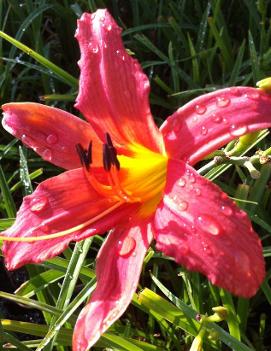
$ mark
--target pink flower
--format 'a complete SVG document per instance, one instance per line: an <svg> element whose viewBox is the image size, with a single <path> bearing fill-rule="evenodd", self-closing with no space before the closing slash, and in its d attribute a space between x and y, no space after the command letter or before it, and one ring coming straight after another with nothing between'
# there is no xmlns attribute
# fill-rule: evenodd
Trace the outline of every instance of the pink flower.
<svg viewBox="0 0 271 351"><path fill-rule="evenodd" d="M255 294L264 277L264 264L260 240L253 230L246 214L241 210L215 185L198 174L191 166L205 156L231 140L245 134L271 125L271 97L262 90L246 87L228 88L198 97L178 110L158 129L153 120L148 102L149 82L136 60L127 54L122 43L120 29L106 10L99 10L93 14L85 13L79 21L76 35L82 52L79 64L81 69L80 89L76 105L89 123L58 109L34 103L11 103L3 106L4 114L3 127L34 150L45 159L68 170L62 174L42 182L32 195L25 197L13 226L4 233L6 240L3 246L7 269L15 269L27 263L37 263L59 254L73 241L78 241L96 234L101 234L112 228L97 257L97 287L90 300L79 316L75 329L73 343L73 351L85 351L95 343L103 332L125 311L137 286L144 256L154 237L157 248L191 270L198 271L206 275L211 282L237 295L248 297Z"/></svg>

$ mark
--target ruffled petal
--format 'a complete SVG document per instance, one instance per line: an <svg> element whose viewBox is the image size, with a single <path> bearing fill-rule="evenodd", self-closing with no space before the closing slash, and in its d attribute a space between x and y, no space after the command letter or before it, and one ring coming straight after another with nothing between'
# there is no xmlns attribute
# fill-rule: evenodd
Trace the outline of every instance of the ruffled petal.
<svg viewBox="0 0 271 351"><path fill-rule="evenodd" d="M32 242L11 242L5 241L2 248L5 259L6 265L9 270L15 269L27 263L38 263L55 256L63 251L71 241L78 241L98 233L102 234L113 226L130 216L133 209L132 205L122 205L114 209L116 204L109 199L103 197L93 190L85 178L82 169L75 169L49 179L41 183L37 188L32 195L25 197L18 213L14 225L0 235L15 237L28 237L48 235L56 233L73 228L94 218L94 222L64 236L52 239Z"/></svg>
<svg viewBox="0 0 271 351"><path fill-rule="evenodd" d="M74 332L73 341L73 351L84 351L89 349L99 338L123 313L129 304L136 289L140 275L143 261L146 252L152 239L151 229L149 224L143 223L139 226L134 226L129 229L119 227L109 234L98 255L96 268L97 272L97 286L89 302L81 312L77 321Z"/></svg>
<svg viewBox="0 0 271 351"><path fill-rule="evenodd" d="M118 146L129 143L136 143L144 145L154 151L160 151L162 140L161 135L153 120L150 110L148 99L150 84L137 61L127 54L121 39L121 31L107 10L101 9L92 14L84 13L78 23L78 28L76 34L81 50L81 58L78 64L81 70L79 94L77 100L76 106L88 120L103 141L106 132L110 133L111 137Z"/></svg>
<svg viewBox="0 0 271 351"><path fill-rule="evenodd" d="M235 87L216 91L212 93L205 94L193 100L176 111L173 115L169 117L161 127L161 130L164 137L167 153L173 158L182 159L192 164L194 164L226 143L243 135L261 129L271 127L271 95L262 90L248 87Z"/></svg>
<svg viewBox="0 0 271 351"><path fill-rule="evenodd" d="M263 255L260 240L252 228L246 213L239 209L216 185L199 175L192 168L181 161L168 161L168 177L164 197L157 210L154 222L156 245L158 250L162 251L167 255L174 257L177 262L184 265L189 269L205 274L212 283L226 289L234 294L245 297L249 297L255 294L265 275Z"/></svg>
<svg viewBox="0 0 271 351"><path fill-rule="evenodd" d="M101 164L101 143L89 124L71 114L59 109L36 103L10 103L2 106L4 113L4 117L2 123L4 128L10 133L22 141L26 145L32 148L44 159L56 165L67 169L71 169L80 167L80 161L75 149L75 145L79 143L84 147L87 148L91 140L93 141L93 159L95 164Z"/></svg>

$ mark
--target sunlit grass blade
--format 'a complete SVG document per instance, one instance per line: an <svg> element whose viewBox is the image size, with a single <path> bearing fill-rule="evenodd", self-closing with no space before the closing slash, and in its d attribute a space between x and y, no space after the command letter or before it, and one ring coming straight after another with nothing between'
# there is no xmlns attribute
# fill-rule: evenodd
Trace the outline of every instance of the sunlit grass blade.
<svg viewBox="0 0 271 351"><path fill-rule="evenodd" d="M77 79L72 76L61 68L56 65L50 61L27 46L18 41L2 31L0 31L0 37L1 37L9 42L28 55L47 68L51 71L58 76L69 85L73 87L77 87L78 83Z"/></svg>

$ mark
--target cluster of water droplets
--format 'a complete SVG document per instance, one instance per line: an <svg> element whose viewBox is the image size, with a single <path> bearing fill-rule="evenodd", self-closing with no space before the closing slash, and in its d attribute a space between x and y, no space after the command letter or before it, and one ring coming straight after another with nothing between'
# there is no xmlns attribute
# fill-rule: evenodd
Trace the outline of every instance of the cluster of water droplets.
<svg viewBox="0 0 271 351"><path fill-rule="evenodd" d="M248 127L245 125L240 127L232 123L229 127L229 133L235 137L239 137L249 132ZM228 107L231 103L231 99L225 96L221 96L216 98L215 104L217 108L222 109ZM211 120L216 124L228 124L229 122L226 117L225 119L219 111L211 113ZM207 106L202 104L197 104L195 107L195 111L196 115L192 119L194 123L199 121L197 115L202 116L207 112ZM244 94L244 98L248 99L257 100L260 96L260 92L253 90ZM208 128L202 124L201 129L201 135L208 135Z"/></svg>
<svg viewBox="0 0 271 351"><path fill-rule="evenodd" d="M229 133L234 137L239 137L250 132L246 125L240 126L230 122L226 117L223 117L223 109L228 107L232 102L232 98L225 95L217 96L214 103L208 104L196 104L194 108L194 113L192 117L192 123L196 125L200 123L200 133L205 136L209 133L209 129L204 123L204 118L206 114L208 120L208 124L210 127L210 120L216 125L223 124L228 125ZM180 123L179 118L173 117L170 124L171 128L168 128L167 137L170 141L176 139L176 134L179 130L182 123ZM234 94L240 98L254 100L258 100L260 96L260 92L254 89L255 90L248 91L244 94L239 93L239 97L237 88ZM179 112L182 116L182 107ZM209 110L211 108L213 112Z"/></svg>
<svg viewBox="0 0 271 351"><path fill-rule="evenodd" d="M41 155L43 159L47 161L51 161L52 159L53 154L52 147L53 147L58 143L59 139L57 134L53 133L51 133L46 136L42 136L45 140L44 139L46 146L44 147L36 147L37 143L36 143L34 138L25 133L23 134L22 134L20 138L24 144L28 146L29 147L33 148L33 150ZM40 140L39 143L40 145Z"/></svg>
<svg viewBox="0 0 271 351"><path fill-rule="evenodd" d="M177 185L176 191L174 195L167 195L166 200L171 209L178 215L178 213L183 214L184 218L188 217L185 212L193 212L193 208L190 208L190 206L195 206L196 201L205 201L203 197L203 199L196 200L195 197L202 197L202 188L201 184L197 184L197 178L195 174L191 170L187 169L184 175L178 180ZM204 232L214 236L220 235L224 233L223 224L218 221L213 214L210 214L206 213L199 213L194 219L193 228L187 228L189 232L195 232L197 227ZM226 219L233 215L239 218L243 218L247 215L243 211L237 208L233 208L226 194L222 193L221 195L218 195L216 201L218 206L219 216ZM191 198L191 204L189 202L189 198ZM185 191L186 195L182 196Z"/></svg>

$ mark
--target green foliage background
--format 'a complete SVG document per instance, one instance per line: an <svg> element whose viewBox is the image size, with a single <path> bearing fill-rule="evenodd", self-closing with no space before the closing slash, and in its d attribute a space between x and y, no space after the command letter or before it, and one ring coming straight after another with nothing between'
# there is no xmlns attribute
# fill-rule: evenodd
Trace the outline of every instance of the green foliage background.
<svg viewBox="0 0 271 351"><path fill-rule="evenodd" d="M77 90L79 49L74 36L77 18L85 11L91 12L106 6L123 29L123 39L127 48L141 63L151 82L152 91L150 96L153 113L158 124L177 108L195 96L218 88L236 85L254 85L259 80L271 74L271 4L269 0L189 0L71 1L38 0L34 1L1 0L0 5L0 29L28 47L22 51L4 39L0 39L0 93L1 103L12 101L39 101L74 112L73 103ZM267 277L258 294L250 300L239 299L213 286L201 275L188 272L151 249L147 255L138 292L126 314L103 336L94 349L105 349L138 351L143 350L187 350L201 327L205 330L204 350L271 350L271 329L270 310L271 298L269 257L271 253L270 239L271 229L269 180L271 168L268 163L259 167L262 176L257 180L252 180L246 171L238 167L221 166L210 170L206 176L217 182L229 195L238 199L238 204L248 212L263 242L267 266ZM0 291L0 297L40 310L42 314L42 324L8 320L3 314L0 330L0 345L14 344L20 350L53 350L62 351L70 349L72 329L79 311L78 307L85 302L94 287L95 279L94 269L96 253L104 238L98 236L71 247L61 257L53 259L41 265L27 267L29 279L13 294ZM11 225L24 195L31 193L36 184L60 171L44 161L28 150L1 129L0 139L0 229L4 229ZM197 313L212 315L212 307L224 305L230 313L226 323L204 323L203 328L195 318ZM243 151L254 145L250 155L258 149L264 150L270 147L268 132L262 132Z"/></svg>

